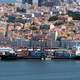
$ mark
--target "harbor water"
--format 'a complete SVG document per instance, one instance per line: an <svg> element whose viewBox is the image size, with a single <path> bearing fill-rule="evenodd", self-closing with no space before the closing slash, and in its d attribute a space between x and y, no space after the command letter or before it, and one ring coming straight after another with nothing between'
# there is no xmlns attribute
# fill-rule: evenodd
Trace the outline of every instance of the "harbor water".
<svg viewBox="0 0 80 80"><path fill-rule="evenodd" d="M0 61L0 80L80 80L80 61L66 61L58 60L48 61L32 60L23 60L21 61Z"/></svg>

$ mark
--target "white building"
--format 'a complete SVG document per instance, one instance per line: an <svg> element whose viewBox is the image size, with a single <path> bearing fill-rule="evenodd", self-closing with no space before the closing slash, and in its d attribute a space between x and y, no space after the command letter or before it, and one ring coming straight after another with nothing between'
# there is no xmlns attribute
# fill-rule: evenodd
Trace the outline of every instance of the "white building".
<svg viewBox="0 0 80 80"><path fill-rule="evenodd" d="M21 7L22 3L22 0L16 0L16 4L15 2L16 7Z"/></svg>

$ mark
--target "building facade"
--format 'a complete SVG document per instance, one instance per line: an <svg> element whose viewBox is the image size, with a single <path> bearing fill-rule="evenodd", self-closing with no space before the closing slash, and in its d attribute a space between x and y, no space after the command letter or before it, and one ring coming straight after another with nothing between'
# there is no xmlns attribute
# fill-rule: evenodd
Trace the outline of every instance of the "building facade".
<svg viewBox="0 0 80 80"><path fill-rule="evenodd" d="M22 0L23 5L24 4L27 3L32 5L33 1L34 0Z"/></svg>
<svg viewBox="0 0 80 80"><path fill-rule="evenodd" d="M33 0L16 0L16 3L20 3L25 4L25 3L32 4L33 2Z"/></svg>
<svg viewBox="0 0 80 80"><path fill-rule="evenodd" d="M50 7L55 6L60 6L61 4L61 0L38 0L38 6L52 6Z"/></svg>
<svg viewBox="0 0 80 80"><path fill-rule="evenodd" d="M47 3L47 0L38 0L38 6L42 6L46 1Z"/></svg>
<svg viewBox="0 0 80 80"><path fill-rule="evenodd" d="M64 0L65 3L71 4L75 2L77 2L77 0Z"/></svg>

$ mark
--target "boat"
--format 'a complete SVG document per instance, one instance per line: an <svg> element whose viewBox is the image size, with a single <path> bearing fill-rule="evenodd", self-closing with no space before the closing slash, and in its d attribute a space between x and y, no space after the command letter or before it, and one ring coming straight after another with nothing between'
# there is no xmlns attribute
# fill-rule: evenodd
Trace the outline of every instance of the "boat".
<svg viewBox="0 0 80 80"><path fill-rule="evenodd" d="M75 59L80 59L80 45L75 45L77 46L73 46L72 51L75 55L74 58Z"/></svg>
<svg viewBox="0 0 80 80"><path fill-rule="evenodd" d="M14 48L8 47L0 47L0 56L1 60L12 60L17 59L17 55L13 49Z"/></svg>

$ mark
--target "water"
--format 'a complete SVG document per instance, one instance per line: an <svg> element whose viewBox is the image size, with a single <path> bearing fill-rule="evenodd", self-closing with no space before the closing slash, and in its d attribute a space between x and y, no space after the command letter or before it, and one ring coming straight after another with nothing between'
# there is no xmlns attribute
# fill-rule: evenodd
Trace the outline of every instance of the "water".
<svg viewBox="0 0 80 80"><path fill-rule="evenodd" d="M33 60L26 60L24 61L0 61L0 80L80 80L80 61L41 61L37 60L39 61Z"/></svg>

